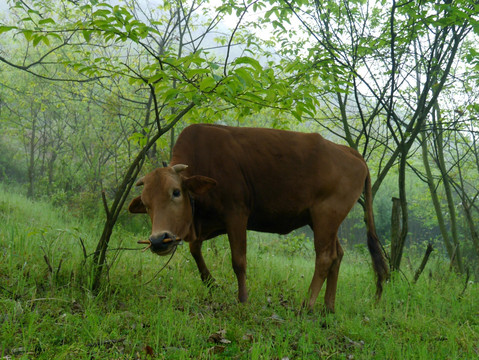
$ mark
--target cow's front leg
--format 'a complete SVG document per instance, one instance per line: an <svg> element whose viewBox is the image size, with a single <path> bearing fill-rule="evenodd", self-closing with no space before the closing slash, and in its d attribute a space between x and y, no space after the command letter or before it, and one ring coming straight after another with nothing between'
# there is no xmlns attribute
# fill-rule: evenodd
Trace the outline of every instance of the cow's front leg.
<svg viewBox="0 0 479 360"><path fill-rule="evenodd" d="M247 249L246 242L246 237L247 217L243 218L238 216L228 223L228 227L227 232L231 250L233 268L237 278L238 284L238 298L241 303L246 303L248 296L246 285L246 270L247 262L246 253Z"/></svg>
<svg viewBox="0 0 479 360"><path fill-rule="evenodd" d="M202 280L206 285L210 286L215 280L211 275L205 263L202 253L201 249L203 241L201 240L196 240L189 243L190 253L191 253L197 265Z"/></svg>

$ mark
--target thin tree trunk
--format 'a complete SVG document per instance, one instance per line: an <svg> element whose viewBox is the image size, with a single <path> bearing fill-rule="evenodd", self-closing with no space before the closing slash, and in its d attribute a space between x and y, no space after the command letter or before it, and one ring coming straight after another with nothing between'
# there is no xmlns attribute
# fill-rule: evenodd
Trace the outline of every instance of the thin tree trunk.
<svg viewBox="0 0 479 360"><path fill-rule="evenodd" d="M170 132L170 148L169 157L169 161L171 161L172 157L173 148L175 143L175 128L172 128Z"/></svg>
<svg viewBox="0 0 479 360"><path fill-rule="evenodd" d="M449 215L451 231L451 234L455 249L453 258L451 256L451 263L456 267L459 272L464 272L462 261L461 251L457 231L457 219L454 201L449 177L444 158L444 149L443 136L442 121L439 106L436 102L434 107L433 116L434 125L433 128L436 133L435 140L437 155L438 168L439 168L441 174L443 185L445 191Z"/></svg>
<svg viewBox="0 0 479 360"><path fill-rule="evenodd" d="M390 262L391 270L397 269L396 264L401 261L398 260L400 251L399 243L401 230L401 212L400 199L395 197L392 198L391 224L391 260Z"/></svg>
<svg viewBox="0 0 479 360"><path fill-rule="evenodd" d="M409 148L408 146L406 149L401 149L401 157L399 167L398 183L399 191L399 205L400 209L401 225L400 229L399 236L397 236L396 243L392 248L395 252L394 257L391 254L391 270L399 270L402 258L404 246L405 244L408 232L408 212L407 205L406 182L406 177L407 155Z"/></svg>
<svg viewBox="0 0 479 360"><path fill-rule="evenodd" d="M30 138L29 149L29 154L28 177L29 185L28 189L27 196L31 198L34 196L35 164L35 151L36 129L36 113L32 120L32 130Z"/></svg>
<svg viewBox="0 0 479 360"><path fill-rule="evenodd" d="M107 249L112 234L113 228L116 222L131 189L138 175L142 168L147 152L163 134L167 132L176 125L176 123L194 107L196 103L192 102L179 113L166 127L159 129L154 136L150 138L148 142L133 161L125 174L122 182L118 188L112 205L108 207L105 197L103 197L106 215L106 219L103 231L93 256L93 277L92 288L95 292L99 288L101 280L101 276L105 267Z"/></svg>
<svg viewBox="0 0 479 360"><path fill-rule="evenodd" d="M53 186L54 176L54 164L57 157L57 153L56 150L52 150L52 153L50 158L48 161L48 186L47 193L50 194L51 194Z"/></svg>
<svg viewBox="0 0 479 360"><path fill-rule="evenodd" d="M455 146L457 163L457 167L459 179L459 184L455 184L455 188L456 192L460 196L467 224L469 228L473 244L476 251L476 256L479 256L479 235L473 218L472 209L473 204L479 193L477 191L475 196L471 196L467 194L466 189L466 185L464 181L462 168L459 160L460 158L460 153L457 139L456 137ZM475 134L472 132L473 143L470 149L472 150L475 156L475 160L477 170L479 170L479 162L477 156L477 151ZM457 138L457 131L455 135Z"/></svg>
<svg viewBox="0 0 479 360"><path fill-rule="evenodd" d="M428 156L428 149L427 140L423 132L422 137L422 156L424 167L426 172L427 184L428 185L438 224L446 249L450 259L454 251L454 248L450 241L449 234L447 230L439 199L437 192L437 189L434 183L434 180L430 166Z"/></svg>
<svg viewBox="0 0 479 360"><path fill-rule="evenodd" d="M420 266L416 272L414 278L414 283L416 283L417 282L425 267L428 261L430 255L434 249L433 248L432 244L429 243L428 245L425 253Z"/></svg>

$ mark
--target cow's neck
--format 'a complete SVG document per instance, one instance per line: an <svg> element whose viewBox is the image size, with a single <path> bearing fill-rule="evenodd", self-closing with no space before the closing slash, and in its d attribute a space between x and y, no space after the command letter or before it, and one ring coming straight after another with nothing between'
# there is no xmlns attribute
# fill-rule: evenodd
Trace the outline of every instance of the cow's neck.
<svg viewBox="0 0 479 360"><path fill-rule="evenodd" d="M190 195L187 195L189 196L190 204L192 211L192 218L194 221L195 213L195 202L194 198Z"/></svg>
<svg viewBox="0 0 479 360"><path fill-rule="evenodd" d="M195 201L193 197L189 194L188 195L189 199L191 208L192 215L192 219L191 223L188 238L189 236L189 241L196 241L197 239L197 232L195 218Z"/></svg>

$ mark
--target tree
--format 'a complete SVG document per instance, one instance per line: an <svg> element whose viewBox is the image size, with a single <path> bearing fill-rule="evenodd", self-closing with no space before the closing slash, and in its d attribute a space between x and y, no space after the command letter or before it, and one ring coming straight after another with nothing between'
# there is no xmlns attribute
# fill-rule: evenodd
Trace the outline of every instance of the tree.
<svg viewBox="0 0 479 360"><path fill-rule="evenodd" d="M399 197L401 206L402 224L398 247L399 253L391 263L392 269L399 269L402 250L408 231L408 218L406 188L406 170L411 149L417 144L418 136L440 95L455 63L459 49L473 29L477 31L477 23L474 2L442 3L427 1L419 4L412 2L331 1L310 3L305 1L293 2L283 0L271 2L272 8L266 14L265 19L272 22L276 29L276 35L283 48L283 55L293 55L298 73L322 81L311 84L310 93L317 95L326 114L337 113L343 130L339 134L351 146L358 149L368 159L376 152L375 158L379 160L372 191L376 193L385 177L393 166L399 165L398 181ZM284 24L289 22L288 17L296 17L307 34L299 42L288 40L289 31ZM416 54L415 59L409 54Z"/></svg>
<svg viewBox="0 0 479 360"><path fill-rule="evenodd" d="M435 151L434 159L440 174L439 180L443 185L446 197L448 211L443 212L437 192L438 185L435 182L429 163L429 155L428 142L424 135L422 139L422 153L427 181L442 237L451 261L451 265L454 264L458 271L463 272L464 268L462 260L461 251L458 235L457 217L455 203L453 196L450 176L448 175L449 171L446 167L444 147L444 143L443 120L440 112L439 105L436 104L432 118L431 136ZM445 217L449 217L450 228L450 232L447 230Z"/></svg>
<svg viewBox="0 0 479 360"><path fill-rule="evenodd" d="M277 111L288 110L298 97L294 94L289 85L290 79L277 76L282 69L265 68L253 57L244 56L232 58L230 52L234 39L247 37L249 42L253 44L253 37L238 30L238 25L226 40L226 57L220 62L200 46L207 36L218 23L222 12L236 11L241 22L242 15L254 4L227 4L220 7L199 30L194 28L194 21L198 20L197 14L209 15L206 9L207 2L165 1L157 13L148 14L135 2L115 6L93 0L76 3L64 3L60 13L52 2L41 0L32 0L29 4L22 2L14 6L17 18L14 24L0 26L0 32L25 36L26 43L18 48L23 54L9 57L0 56L0 61L7 65L29 73L39 78L57 82L89 83L94 82L104 89L113 89L111 95L144 110L144 119L138 122L142 126L129 137L140 145L138 153L125 168L124 175L117 185L111 204L107 204L106 192L102 192L106 218L104 229L93 256L94 272L93 287L98 288L106 259L106 253L112 230L130 190L145 161L145 156L161 136L174 127L179 120L186 117L212 120L221 116L222 109L233 109L242 115L269 106ZM82 146L87 160L92 160L87 146ZM64 66L65 71L57 73L58 65Z"/></svg>

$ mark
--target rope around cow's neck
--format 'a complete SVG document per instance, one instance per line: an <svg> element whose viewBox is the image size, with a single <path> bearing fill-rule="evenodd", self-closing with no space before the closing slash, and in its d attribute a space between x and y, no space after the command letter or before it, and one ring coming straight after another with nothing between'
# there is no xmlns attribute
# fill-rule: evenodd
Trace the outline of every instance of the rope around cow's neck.
<svg viewBox="0 0 479 360"><path fill-rule="evenodd" d="M165 267L169 264L173 257L176 252L177 248L177 245L176 245L170 257L163 267L148 281L146 283L142 283L141 286L147 285L148 284L152 282Z"/></svg>
<svg viewBox="0 0 479 360"><path fill-rule="evenodd" d="M176 252L178 245L175 245L175 247L170 257L163 267L148 281L145 283L139 285L141 286L146 285L152 282L165 267L169 264L173 257ZM144 248L128 248L121 247L117 248L107 249L107 251L129 250L137 251L139 250L143 251L146 249ZM87 256L89 256L93 254L93 253L89 255Z"/></svg>

